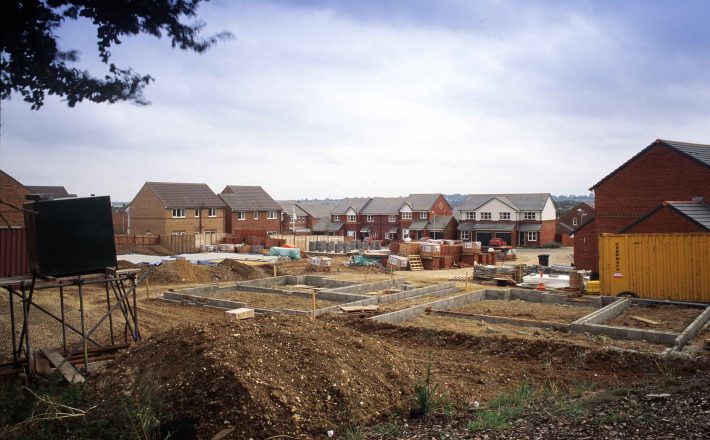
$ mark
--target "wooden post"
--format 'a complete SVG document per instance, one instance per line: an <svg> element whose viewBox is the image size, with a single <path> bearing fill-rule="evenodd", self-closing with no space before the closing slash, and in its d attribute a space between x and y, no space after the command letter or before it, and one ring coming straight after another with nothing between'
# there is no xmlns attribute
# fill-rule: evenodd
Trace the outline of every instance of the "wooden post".
<svg viewBox="0 0 710 440"><path fill-rule="evenodd" d="M316 293L314 290L312 293L312 319L316 319Z"/></svg>
<svg viewBox="0 0 710 440"><path fill-rule="evenodd" d="M275 262L273 265L273 276L276 277L277 275L277 267Z"/></svg>
<svg viewBox="0 0 710 440"><path fill-rule="evenodd" d="M468 280L468 272L466 272L465 275L465 290L467 290Z"/></svg>

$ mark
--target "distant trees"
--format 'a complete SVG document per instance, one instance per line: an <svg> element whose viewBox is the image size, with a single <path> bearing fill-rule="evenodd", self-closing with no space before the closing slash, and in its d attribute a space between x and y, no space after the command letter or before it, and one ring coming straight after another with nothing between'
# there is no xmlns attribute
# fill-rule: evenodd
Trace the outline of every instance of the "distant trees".
<svg viewBox="0 0 710 440"><path fill-rule="evenodd" d="M149 75L142 75L129 68L123 68L111 63L111 46L121 44L122 37L145 34L157 37L168 36L173 47L202 53L218 41L232 36L226 31L201 39L199 35L204 26L202 22L187 23L183 20L195 18L198 6L202 0L77 0L73 1L55 0L3 0L0 34L0 98L7 99L15 91L36 110L42 107L46 94L61 96L71 108L80 101L105 102L129 101L139 104L147 104L142 91L154 79ZM69 65L78 60L78 52L72 49L59 50L56 32L66 20L87 19L96 26L96 39L100 58L108 67L108 74L100 77Z"/></svg>

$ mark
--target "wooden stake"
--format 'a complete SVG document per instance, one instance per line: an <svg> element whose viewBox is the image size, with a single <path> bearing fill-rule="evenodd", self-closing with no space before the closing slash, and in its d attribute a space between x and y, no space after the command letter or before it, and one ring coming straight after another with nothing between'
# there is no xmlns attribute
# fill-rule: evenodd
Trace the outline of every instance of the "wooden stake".
<svg viewBox="0 0 710 440"><path fill-rule="evenodd" d="M312 293L312 319L315 319L316 317L316 293L314 290Z"/></svg>
<svg viewBox="0 0 710 440"><path fill-rule="evenodd" d="M468 272L466 272L465 275L465 290L467 290L468 278Z"/></svg>
<svg viewBox="0 0 710 440"><path fill-rule="evenodd" d="M277 275L277 267L275 262L273 265L273 276L276 277Z"/></svg>

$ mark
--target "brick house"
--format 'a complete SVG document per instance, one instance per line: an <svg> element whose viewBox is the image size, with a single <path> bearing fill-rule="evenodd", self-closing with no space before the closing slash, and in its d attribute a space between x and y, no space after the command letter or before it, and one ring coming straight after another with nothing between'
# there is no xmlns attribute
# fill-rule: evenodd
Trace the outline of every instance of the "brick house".
<svg viewBox="0 0 710 440"><path fill-rule="evenodd" d="M283 232L281 218L282 207L260 186L228 185L219 195L229 209L229 213L226 217L226 231L235 235L245 232L249 235L265 235Z"/></svg>
<svg viewBox="0 0 710 440"><path fill-rule="evenodd" d="M19 208L21 209L26 200L25 196L32 193L18 181L0 169L0 200ZM23 212L12 208L4 204L0 204L0 227L24 227L24 216Z"/></svg>
<svg viewBox="0 0 710 440"><path fill-rule="evenodd" d="M459 238L463 240L480 241L485 247L492 238L500 238L510 245L516 247L537 246L554 241L557 223L555 206L550 193L525 193L521 194L468 194L459 208L460 221L458 226Z"/></svg>
<svg viewBox="0 0 710 440"><path fill-rule="evenodd" d="M574 245L574 231L583 224L592 220L595 214L594 206L594 202L580 202L561 214L557 221L556 233L554 241L559 243L563 246L570 247Z"/></svg>
<svg viewBox="0 0 710 440"><path fill-rule="evenodd" d="M400 222L400 239L410 239L415 240L429 238L444 233L445 229L434 231L429 229L430 226L439 227L442 222L440 219L435 226L432 222L435 218L443 216L453 216L453 209L441 193L434 193L432 194L411 194L407 196L405 202L399 210Z"/></svg>
<svg viewBox="0 0 710 440"><path fill-rule="evenodd" d="M695 197L701 197L705 200L710 200L710 145L704 145L658 139L610 173L591 188L595 195L595 219L584 225L584 234L590 236L589 240L579 241L578 230L575 234L575 263L578 268L598 272L598 253L596 240L601 233L618 233L648 214L667 201L691 201ZM668 232L665 230L656 230L653 232ZM648 222L645 227L650 228Z"/></svg>
<svg viewBox="0 0 710 440"><path fill-rule="evenodd" d="M371 199L370 197L361 198L346 198L342 200L332 209L330 217L330 229L332 230L339 226L337 229L340 235L354 238L358 238L361 225L360 218L360 212Z"/></svg>
<svg viewBox="0 0 710 440"><path fill-rule="evenodd" d="M203 233L224 233L225 211L225 206L221 199L204 183L184 183L146 182L138 193L130 203L128 209L128 233L139 235L181 235Z"/></svg>
<svg viewBox="0 0 710 440"><path fill-rule="evenodd" d="M128 234L128 206L112 206L112 220L114 232L116 234Z"/></svg>
<svg viewBox="0 0 710 440"><path fill-rule="evenodd" d="M66 190L64 186L25 186L32 194L43 194L50 195L54 199L76 197L76 194L71 194Z"/></svg>
<svg viewBox="0 0 710 440"><path fill-rule="evenodd" d="M281 222L281 230L285 233L306 233L311 231L311 223L309 220L309 215L296 201L277 201L281 208L281 212L280 216Z"/></svg>
<svg viewBox="0 0 710 440"><path fill-rule="evenodd" d="M710 232L710 207L702 197L698 197L693 200L687 201L667 201L645 215L635 222L620 231L622 233L656 233L660 231L678 233L687 233Z"/></svg>
<svg viewBox="0 0 710 440"><path fill-rule="evenodd" d="M399 236L399 211L407 200L403 197L374 197L360 210L359 215L360 226L359 231L359 237L363 239L371 238L378 240L396 240Z"/></svg>
<svg viewBox="0 0 710 440"><path fill-rule="evenodd" d="M315 224L322 220L330 220L331 211L333 207L333 205L320 202L316 201L307 201L303 202L298 202L298 206L305 211L308 215L308 227L312 230Z"/></svg>

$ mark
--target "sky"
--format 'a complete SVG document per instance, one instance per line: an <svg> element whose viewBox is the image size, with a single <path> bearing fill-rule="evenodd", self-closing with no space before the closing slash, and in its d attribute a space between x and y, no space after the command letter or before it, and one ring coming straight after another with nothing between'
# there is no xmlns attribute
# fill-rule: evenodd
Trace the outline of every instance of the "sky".
<svg viewBox="0 0 710 440"><path fill-rule="evenodd" d="M48 97L42 110L34 111L17 95L1 103L0 168L27 185L63 185L78 195L110 195L113 201L130 201L145 181L205 182L217 193L229 184L261 185L276 199L406 195L412 193L479 193L550 192L554 194L586 194L591 186L657 138L710 144L710 2L704 1L437 1L224 1L202 4L198 16L207 23L205 34L228 30L235 36L200 55L171 48L169 40L150 37L130 38L112 49L112 62L156 78L144 91L151 105L81 103L72 109L57 97ZM100 76L107 69L98 61L94 29L86 22L72 22L61 29L60 48L80 50L78 66Z"/></svg>

